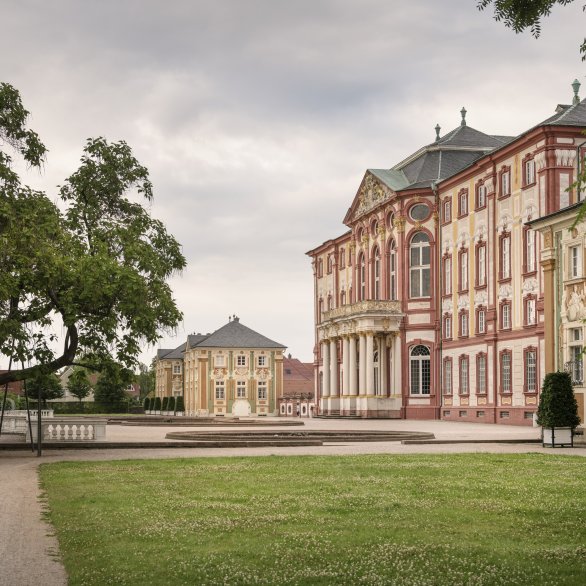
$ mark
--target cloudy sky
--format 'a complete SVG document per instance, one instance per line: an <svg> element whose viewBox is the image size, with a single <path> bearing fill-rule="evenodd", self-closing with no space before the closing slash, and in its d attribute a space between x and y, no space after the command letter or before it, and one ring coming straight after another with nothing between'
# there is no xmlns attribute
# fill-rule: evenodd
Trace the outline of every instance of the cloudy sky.
<svg viewBox="0 0 586 586"><path fill-rule="evenodd" d="M570 102L574 77L585 83L585 67L578 52L586 19L580 2L557 8L543 24L542 38L535 40L528 34L517 35L476 8L477 0L104 0L0 0L0 80L16 85L32 115L30 122L50 150L44 173L27 175L24 181L55 196L57 186L76 169L85 139L96 136L127 140L139 160L149 168L156 189L152 211L180 241L189 266L171 283L185 320L175 338L163 337L160 347L174 347L190 332L212 332L236 313L244 324L289 347L291 354L305 361L312 361L313 335L312 274L306 251L346 230L341 223L367 167L388 168L434 138L436 122L445 133L459 124L461 106L468 108L468 124L487 133L514 135L552 114L556 104ZM144 362L155 352L151 348L144 351Z"/></svg>

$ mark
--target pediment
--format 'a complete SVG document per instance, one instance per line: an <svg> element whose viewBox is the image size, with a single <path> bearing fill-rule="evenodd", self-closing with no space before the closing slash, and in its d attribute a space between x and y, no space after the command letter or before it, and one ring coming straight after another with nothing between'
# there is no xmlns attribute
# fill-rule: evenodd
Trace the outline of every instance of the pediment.
<svg viewBox="0 0 586 586"><path fill-rule="evenodd" d="M349 209L344 219L344 223L349 226L354 222L362 217L381 204L391 199L395 192L380 179L373 174L369 169L365 174L359 188Z"/></svg>

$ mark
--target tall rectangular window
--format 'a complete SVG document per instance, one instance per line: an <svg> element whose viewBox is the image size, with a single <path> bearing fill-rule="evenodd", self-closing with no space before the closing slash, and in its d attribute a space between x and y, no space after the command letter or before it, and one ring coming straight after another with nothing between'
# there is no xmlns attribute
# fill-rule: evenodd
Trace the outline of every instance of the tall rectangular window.
<svg viewBox="0 0 586 586"><path fill-rule="evenodd" d="M501 238L501 279L509 279L511 276L510 250L511 252L510 243L511 245L510 237L510 233Z"/></svg>
<svg viewBox="0 0 586 586"><path fill-rule="evenodd" d="M449 296L452 292L452 266L451 256L444 257L444 294Z"/></svg>
<svg viewBox="0 0 586 586"><path fill-rule="evenodd" d="M508 302L502 304L501 309L502 329L511 329L511 306Z"/></svg>
<svg viewBox="0 0 586 586"><path fill-rule="evenodd" d="M528 298L525 300L526 318L526 325L536 325L536 300L533 298Z"/></svg>
<svg viewBox="0 0 586 586"><path fill-rule="evenodd" d="M448 395L452 395L452 363L451 359L445 359L444 362L444 371L443 382L444 394Z"/></svg>
<svg viewBox="0 0 586 586"><path fill-rule="evenodd" d="M536 261L535 238L535 232L531 230L525 230L525 246L526 268L526 272L534 272L536 269Z"/></svg>
<svg viewBox="0 0 586 586"><path fill-rule="evenodd" d="M467 395L469 394L469 357L460 357L460 370L459 374L460 390L460 394Z"/></svg>
<svg viewBox="0 0 586 586"><path fill-rule="evenodd" d="M246 398L246 381L237 381L236 384L236 396L238 399L242 399Z"/></svg>
<svg viewBox="0 0 586 586"><path fill-rule="evenodd" d="M568 248L569 252L569 278L579 278L582 276L581 263L580 246L572 246Z"/></svg>
<svg viewBox="0 0 586 586"><path fill-rule="evenodd" d="M537 353L535 349L530 349L525 351L525 388L526 392L533 393L537 391Z"/></svg>
<svg viewBox="0 0 586 586"><path fill-rule="evenodd" d="M465 292L468 288L468 251L462 251L459 256L460 264L460 290Z"/></svg>
<svg viewBox="0 0 586 586"><path fill-rule="evenodd" d="M224 381L216 381L215 384L215 396L216 400L224 400L225 398L225 385Z"/></svg>
<svg viewBox="0 0 586 586"><path fill-rule="evenodd" d="M486 313L484 309L478 309L477 312L477 333L481 333L481 334L486 332Z"/></svg>
<svg viewBox="0 0 586 586"><path fill-rule="evenodd" d="M460 315L460 336L463 337L467 337L469 334L469 316L467 311L463 311Z"/></svg>
<svg viewBox="0 0 586 586"><path fill-rule="evenodd" d="M257 361L258 367L266 367L267 365L267 357L264 355L260 355L259 357L258 355Z"/></svg>
<svg viewBox="0 0 586 586"><path fill-rule="evenodd" d="M503 171L501 175L500 196L503 197L510 195L511 192L510 187L510 171L506 170L508 171Z"/></svg>
<svg viewBox="0 0 586 586"><path fill-rule="evenodd" d="M476 374L477 382L477 394L485 394L487 389L486 372L486 354L481 354L477 356L477 370Z"/></svg>
<svg viewBox="0 0 586 586"><path fill-rule="evenodd" d="M501 356L501 393L511 393L512 387L512 383L511 354L505 351Z"/></svg>
<svg viewBox="0 0 586 586"><path fill-rule="evenodd" d="M246 366L246 356L244 355L237 355L236 360L236 364L239 368L240 367Z"/></svg>
<svg viewBox="0 0 586 586"><path fill-rule="evenodd" d="M452 319L450 315L446 315L444 318L444 336L447 340L452 338Z"/></svg>
<svg viewBox="0 0 586 586"><path fill-rule="evenodd" d="M584 381L583 372L583 351L584 351L582 339L582 328L571 328L569 331L569 353L570 363L566 366L566 370L570 372L574 384L582 385Z"/></svg>
<svg viewBox="0 0 586 586"><path fill-rule="evenodd" d="M451 199L448 199L444 201L443 212L443 218L444 222L450 222L452 218L451 217L452 213L451 208Z"/></svg>
<svg viewBox="0 0 586 586"><path fill-rule="evenodd" d="M477 196L476 207L477 209L481 209L485 207L486 205L486 194L487 190L485 184L481 184L477 186Z"/></svg>
<svg viewBox="0 0 586 586"><path fill-rule="evenodd" d="M464 216L468 214L468 191L466 190L462 190L459 194L459 216Z"/></svg>
<svg viewBox="0 0 586 586"><path fill-rule="evenodd" d="M268 396L267 389L267 382L265 381L258 381L257 385L258 397L259 400L266 400Z"/></svg>
<svg viewBox="0 0 586 586"><path fill-rule="evenodd" d="M389 267L390 271L389 272L390 279L389 283L390 291L390 300L397 300L396 288L397 278L397 257L395 249L391 249L389 259L390 266Z"/></svg>
<svg viewBox="0 0 586 586"><path fill-rule="evenodd" d="M528 159L530 160L525 161L525 185L529 185L535 183L535 163L533 159Z"/></svg>
<svg viewBox="0 0 586 586"><path fill-rule="evenodd" d="M477 247L477 283L479 287L486 285L486 245L482 245Z"/></svg>

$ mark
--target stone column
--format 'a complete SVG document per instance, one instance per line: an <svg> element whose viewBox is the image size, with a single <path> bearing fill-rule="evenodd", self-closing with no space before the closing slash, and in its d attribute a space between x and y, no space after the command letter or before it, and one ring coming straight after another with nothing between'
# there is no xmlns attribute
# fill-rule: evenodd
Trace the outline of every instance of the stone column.
<svg viewBox="0 0 586 586"><path fill-rule="evenodd" d="M338 396L339 392L338 388L339 386L338 360L337 355L337 339L330 339L330 362L331 366L330 371L330 396Z"/></svg>
<svg viewBox="0 0 586 586"><path fill-rule="evenodd" d="M365 335L361 333L359 336L359 381L358 394L362 395L366 394L366 339Z"/></svg>
<svg viewBox="0 0 586 586"><path fill-rule="evenodd" d="M328 397L330 393L330 346L328 340L324 340L322 343L322 370L323 374L322 381L322 397Z"/></svg>
<svg viewBox="0 0 586 586"><path fill-rule="evenodd" d="M373 359L374 349L374 341L372 332L368 332L366 335L366 378L365 376L366 394L370 395L374 393L374 363Z"/></svg>
<svg viewBox="0 0 586 586"><path fill-rule="evenodd" d="M555 319L556 310L555 277L555 270L556 262L554 258L550 258L541 261L541 265L544 272L544 331L545 353L545 374L555 372L556 368Z"/></svg>
<svg viewBox="0 0 586 586"><path fill-rule="evenodd" d="M348 371L349 391L349 395L358 395L357 367L356 362L356 338L353 334L349 339L349 346L348 350L349 354L348 366L349 372Z"/></svg>
<svg viewBox="0 0 586 586"><path fill-rule="evenodd" d="M393 335L392 342L392 371L393 385L392 394L402 394L401 365L401 350L398 331Z"/></svg>
<svg viewBox="0 0 586 586"><path fill-rule="evenodd" d="M380 383L380 395L387 396L388 394L387 367L387 355L388 351L386 343L386 336L381 336L379 339L379 361Z"/></svg>
<svg viewBox="0 0 586 586"><path fill-rule="evenodd" d="M350 347L348 336L345 335L342 339L342 359L343 373L341 395L348 395L349 393L350 367L349 364L350 354L349 345Z"/></svg>

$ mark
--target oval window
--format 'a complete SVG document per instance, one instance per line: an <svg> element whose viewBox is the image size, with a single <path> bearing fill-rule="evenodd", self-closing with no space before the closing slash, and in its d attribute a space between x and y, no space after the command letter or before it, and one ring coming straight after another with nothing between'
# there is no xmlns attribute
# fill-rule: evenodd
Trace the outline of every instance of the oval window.
<svg viewBox="0 0 586 586"><path fill-rule="evenodd" d="M429 207L425 204L416 204L411 207L410 212L410 216L413 220L418 221L423 221L428 217L429 213Z"/></svg>

